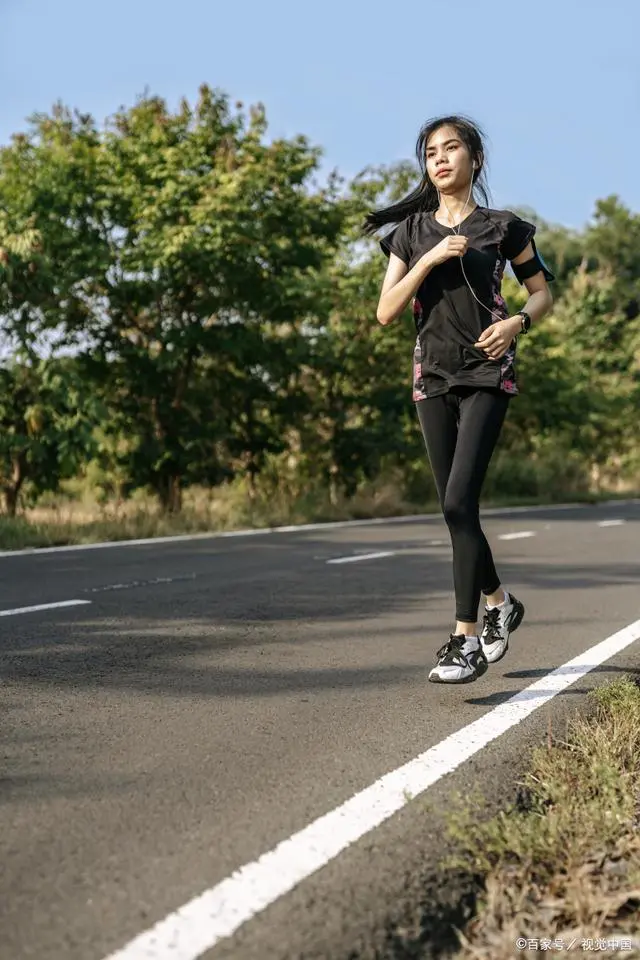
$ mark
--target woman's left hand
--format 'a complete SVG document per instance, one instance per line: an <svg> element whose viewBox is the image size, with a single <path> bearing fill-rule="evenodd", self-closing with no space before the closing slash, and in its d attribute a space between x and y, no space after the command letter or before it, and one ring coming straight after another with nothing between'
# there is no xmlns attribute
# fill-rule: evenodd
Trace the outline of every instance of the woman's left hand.
<svg viewBox="0 0 640 960"><path fill-rule="evenodd" d="M519 316L495 322L485 329L474 346L483 350L492 360L498 360L506 353L513 340L522 329L521 320Z"/></svg>

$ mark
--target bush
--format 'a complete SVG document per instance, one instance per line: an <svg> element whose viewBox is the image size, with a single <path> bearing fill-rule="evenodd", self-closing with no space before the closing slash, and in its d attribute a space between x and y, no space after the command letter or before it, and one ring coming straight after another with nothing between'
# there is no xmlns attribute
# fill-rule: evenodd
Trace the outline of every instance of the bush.
<svg viewBox="0 0 640 960"><path fill-rule="evenodd" d="M484 499L527 499L532 498L552 502L574 497L583 498L589 494L590 484L589 464L580 454L550 444L541 447L539 451L528 456L503 449L497 451L490 466L484 488Z"/></svg>

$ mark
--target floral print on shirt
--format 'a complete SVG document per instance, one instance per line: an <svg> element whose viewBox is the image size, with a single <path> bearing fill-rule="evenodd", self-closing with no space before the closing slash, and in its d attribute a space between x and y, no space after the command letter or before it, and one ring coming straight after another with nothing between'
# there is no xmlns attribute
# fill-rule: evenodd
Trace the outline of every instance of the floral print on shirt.
<svg viewBox="0 0 640 960"><path fill-rule="evenodd" d="M516 344L514 340L501 359L500 376L500 389L508 394L515 395L519 393L516 381L515 368ZM508 306L501 293L501 285L506 261L498 257L493 275L493 302L503 320L509 316Z"/></svg>
<svg viewBox="0 0 640 960"><path fill-rule="evenodd" d="M415 402L426 399L427 397L422 370L422 350L419 335L416 338L413 354L413 371L412 384L413 386L412 399ZM419 329L423 313L421 304L416 296L413 301L413 313L416 329Z"/></svg>

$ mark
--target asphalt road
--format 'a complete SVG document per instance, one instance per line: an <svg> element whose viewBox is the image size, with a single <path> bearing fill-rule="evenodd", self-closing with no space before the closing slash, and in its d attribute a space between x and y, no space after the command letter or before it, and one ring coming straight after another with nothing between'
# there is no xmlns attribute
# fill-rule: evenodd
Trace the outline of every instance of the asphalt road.
<svg viewBox="0 0 640 960"><path fill-rule="evenodd" d="M156 923L386 775L502 704L540 678L640 618L640 502L490 515L484 521L504 583L524 601L528 614L506 657L475 684L451 688L426 682L434 653L452 629L450 546L441 518L88 550L53 551L1 557L0 613L73 600L83 605L9 613L0 619L0 955L1 959L104 960ZM620 672L640 670L640 643L635 641L482 749L251 919L205 954L213 958L336 958L390 954L389 923L422 922L429 911L429 891L447 884L438 867L443 820L454 793L479 785L493 804L510 795L526 748L585 701L586 690ZM170 950L146 953L130 950L126 957L174 957ZM382 553L392 554L339 564L327 561Z"/></svg>

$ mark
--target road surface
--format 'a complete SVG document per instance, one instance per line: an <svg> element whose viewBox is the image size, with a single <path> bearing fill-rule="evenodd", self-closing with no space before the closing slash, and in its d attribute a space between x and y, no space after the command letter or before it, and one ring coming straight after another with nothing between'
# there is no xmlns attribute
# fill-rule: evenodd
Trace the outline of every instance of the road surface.
<svg viewBox="0 0 640 960"><path fill-rule="evenodd" d="M389 921L429 916L429 891L448 882L439 867L445 815L454 792L480 787L492 804L512 795L516 775L528 747L585 701L585 692L613 675L640 669L640 503L492 512L483 520L504 582L523 600L528 613L505 659L474 684L452 687L427 683L434 653L452 630L450 545L441 517L321 527L293 531L3 555L1 585L0 958L66 960L211 958L269 960L374 956L388 940Z"/></svg>

